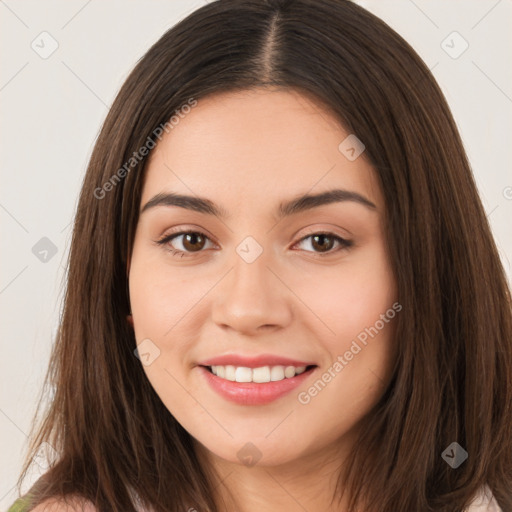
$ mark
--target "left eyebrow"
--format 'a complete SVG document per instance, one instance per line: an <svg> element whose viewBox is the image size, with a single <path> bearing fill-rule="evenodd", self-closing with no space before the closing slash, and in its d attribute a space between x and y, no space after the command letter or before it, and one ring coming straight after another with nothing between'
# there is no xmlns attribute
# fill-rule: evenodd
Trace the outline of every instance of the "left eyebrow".
<svg viewBox="0 0 512 512"><path fill-rule="evenodd" d="M377 209L375 204L362 195L356 192L343 189L335 189L316 194L304 194L279 204L277 210L277 218L279 219L325 205L337 202L354 202L374 211ZM144 205L140 212L140 216L147 210L160 206L175 206L214 216L225 219L231 217L227 211L210 200L202 197L185 195L167 192L157 194Z"/></svg>

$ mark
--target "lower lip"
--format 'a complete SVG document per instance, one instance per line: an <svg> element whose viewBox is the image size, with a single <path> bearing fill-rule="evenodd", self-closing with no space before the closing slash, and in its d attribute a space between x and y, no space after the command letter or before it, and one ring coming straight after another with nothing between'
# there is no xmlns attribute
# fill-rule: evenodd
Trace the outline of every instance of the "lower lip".
<svg viewBox="0 0 512 512"><path fill-rule="evenodd" d="M241 383L227 380L219 377L210 372L207 368L199 365L199 369L212 389L226 399L241 405L262 405L270 403L279 398L287 394L300 385L312 374L316 367L313 367L299 375L278 381L273 381L266 383Z"/></svg>

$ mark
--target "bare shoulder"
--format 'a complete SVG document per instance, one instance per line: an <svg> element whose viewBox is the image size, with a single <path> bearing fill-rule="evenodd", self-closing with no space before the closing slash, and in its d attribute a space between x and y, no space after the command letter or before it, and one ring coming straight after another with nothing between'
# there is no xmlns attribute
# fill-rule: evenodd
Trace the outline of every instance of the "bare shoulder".
<svg viewBox="0 0 512 512"><path fill-rule="evenodd" d="M52 499L47 500L30 510L30 512L97 512L97 510L91 502L85 500L71 499L64 501L61 499L52 498Z"/></svg>

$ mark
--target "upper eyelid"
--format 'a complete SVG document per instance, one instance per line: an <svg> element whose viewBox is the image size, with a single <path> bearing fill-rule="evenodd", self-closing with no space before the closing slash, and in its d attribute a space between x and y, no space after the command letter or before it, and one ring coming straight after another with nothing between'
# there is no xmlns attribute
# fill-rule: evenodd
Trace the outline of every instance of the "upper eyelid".
<svg viewBox="0 0 512 512"><path fill-rule="evenodd" d="M165 234L158 238L157 241L163 241L167 240L169 241L180 236L191 233L195 233L200 234L208 239L213 242L213 237L203 230L198 228L192 229L181 229L178 231Z"/></svg>

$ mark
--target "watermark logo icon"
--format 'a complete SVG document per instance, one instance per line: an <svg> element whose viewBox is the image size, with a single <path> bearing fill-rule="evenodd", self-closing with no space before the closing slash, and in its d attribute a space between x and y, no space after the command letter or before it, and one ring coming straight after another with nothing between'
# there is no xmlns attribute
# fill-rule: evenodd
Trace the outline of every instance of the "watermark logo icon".
<svg viewBox="0 0 512 512"><path fill-rule="evenodd" d="M441 455L444 460L454 469L458 468L468 457L468 453L461 445L456 442L453 442L443 451Z"/></svg>
<svg viewBox="0 0 512 512"><path fill-rule="evenodd" d="M134 351L135 356L141 361L144 366L150 366L160 355L160 350L156 344L148 338L142 341L137 347Z"/></svg>
<svg viewBox="0 0 512 512"><path fill-rule="evenodd" d="M261 451L251 442L247 442L237 453L238 458L245 466L252 467L261 459L262 455Z"/></svg>
<svg viewBox="0 0 512 512"><path fill-rule="evenodd" d="M49 469L51 463L57 459L57 453L53 446L47 442L43 442L34 456L33 461L44 471Z"/></svg>
<svg viewBox="0 0 512 512"><path fill-rule="evenodd" d="M51 240L46 237L42 237L32 248L32 252L42 263L46 263L50 261L57 252L58 250Z"/></svg>
<svg viewBox="0 0 512 512"><path fill-rule="evenodd" d="M262 246L251 236L248 236L237 246L236 251L244 261L248 263L252 263L262 254L263 250Z"/></svg>
<svg viewBox="0 0 512 512"><path fill-rule="evenodd" d="M441 43L441 48L453 59L457 59L469 48L469 44L459 32L453 30Z"/></svg>
<svg viewBox="0 0 512 512"><path fill-rule="evenodd" d="M347 137L339 144L338 149L349 161L355 161L365 150L365 146L361 140L354 134L351 134Z"/></svg>
<svg viewBox="0 0 512 512"><path fill-rule="evenodd" d="M56 39L50 34L46 31L42 31L31 43L31 48L43 59L47 59L58 49L59 45Z"/></svg>

